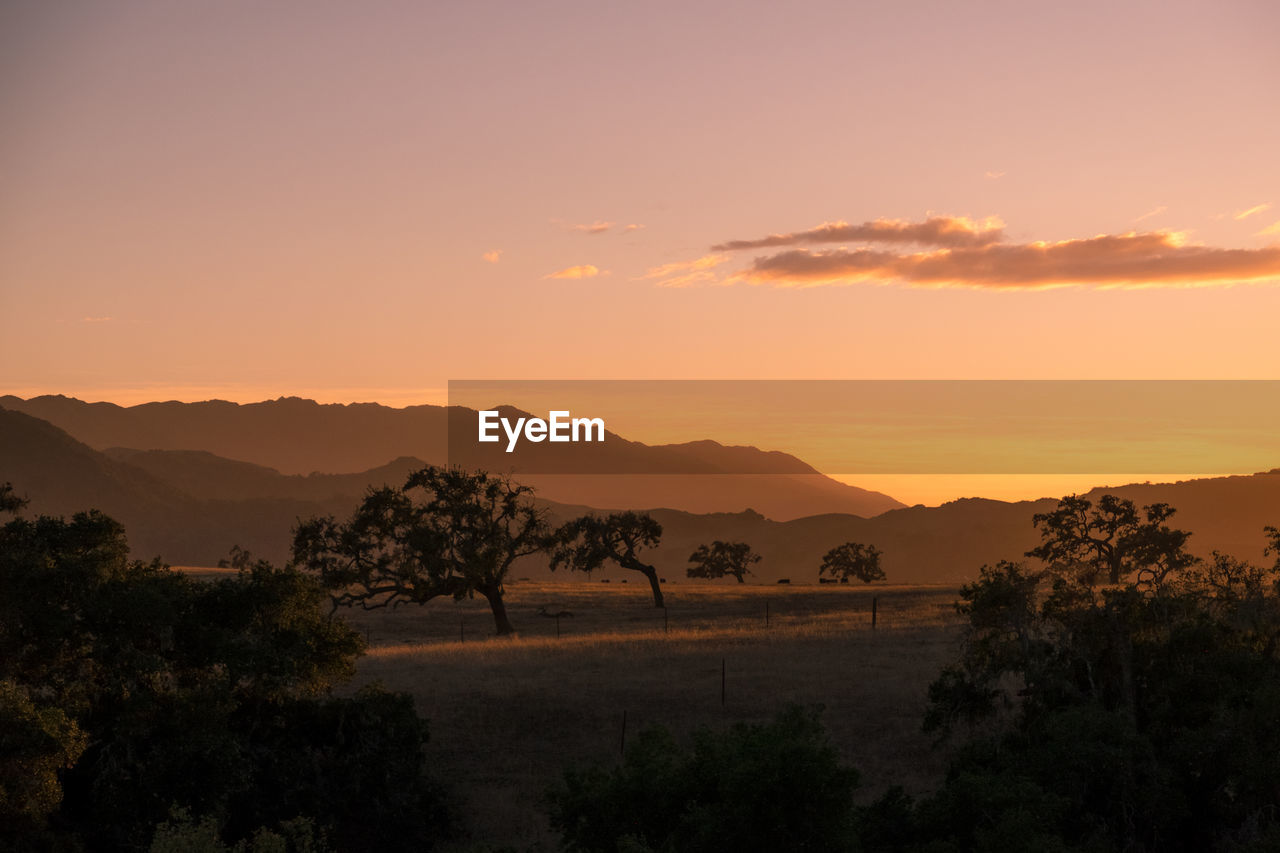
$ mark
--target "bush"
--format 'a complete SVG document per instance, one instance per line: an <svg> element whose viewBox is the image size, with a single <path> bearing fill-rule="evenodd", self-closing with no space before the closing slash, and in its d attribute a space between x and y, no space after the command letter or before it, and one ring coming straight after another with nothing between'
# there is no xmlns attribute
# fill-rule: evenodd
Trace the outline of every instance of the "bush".
<svg viewBox="0 0 1280 853"><path fill-rule="evenodd" d="M645 729L626 753L623 763L614 769L568 770L562 786L550 793L552 826L563 833L566 850L612 852L623 848L659 851L831 851L845 849L852 843L854 812L852 795L859 779L855 770L842 766L820 723L818 712L791 706L768 725L737 725L720 733L705 728L695 732L691 749L682 749L664 728Z"/></svg>

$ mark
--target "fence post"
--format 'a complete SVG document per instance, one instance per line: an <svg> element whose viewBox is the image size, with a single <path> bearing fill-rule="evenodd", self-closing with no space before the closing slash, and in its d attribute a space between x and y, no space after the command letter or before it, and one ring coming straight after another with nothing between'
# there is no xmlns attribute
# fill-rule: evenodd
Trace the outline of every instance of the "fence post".
<svg viewBox="0 0 1280 853"><path fill-rule="evenodd" d="M872 629L876 629L877 619L877 597L873 596L871 615L871 625Z"/></svg>

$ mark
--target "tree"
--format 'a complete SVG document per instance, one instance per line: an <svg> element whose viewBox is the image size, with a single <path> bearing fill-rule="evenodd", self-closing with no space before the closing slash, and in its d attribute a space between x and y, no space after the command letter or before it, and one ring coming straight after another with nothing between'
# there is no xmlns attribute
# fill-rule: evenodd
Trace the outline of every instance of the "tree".
<svg viewBox="0 0 1280 853"><path fill-rule="evenodd" d="M956 722L988 720L975 737L955 751L944 785L913 813L918 825L896 835L933 840L919 849L1158 850L1275 850L1280 837L1275 779L1280 778L1280 732L1273 712L1280 702L1280 568L1262 568L1220 553L1211 559L1178 569L1159 587L1134 576L1116 588L1094 589L1075 576L1048 571L1032 573L1012 562L983 568L979 580L962 588L959 609L970 622L960 660L930 686L927 728L947 730Z"/></svg>
<svg viewBox="0 0 1280 853"><path fill-rule="evenodd" d="M752 574L749 567L762 559L759 555L753 552L747 543L735 542L725 542L717 540L709 546L701 545L690 555L689 560L693 565L687 569L687 576L691 578L717 579L730 575L735 577L739 583L743 583L745 574Z"/></svg>
<svg viewBox="0 0 1280 853"><path fill-rule="evenodd" d="M429 466L411 474L401 488L372 489L348 521L340 524L331 517L310 519L295 528L292 560L318 573L324 586L330 590L333 605L358 605L367 610L406 603L422 604L444 595L459 600L479 594L489 602L499 636L514 633L504 605L504 582L514 560L546 550L551 544L544 513L532 503L532 490L499 476Z"/></svg>
<svg viewBox="0 0 1280 853"><path fill-rule="evenodd" d="M553 571L563 566L573 570L591 572L601 568L606 561L612 561L623 568L639 572L649 579L655 606L661 608L665 606L659 579L655 567L640 560L637 555L640 550L658 546L662 535L662 525L647 514L628 511L610 514L606 516L586 515L564 524L555 534L551 565Z"/></svg>
<svg viewBox="0 0 1280 853"><path fill-rule="evenodd" d="M16 514L27 504L26 500L17 496L14 492L11 483L5 482L0 485L0 512L4 512Z"/></svg>
<svg viewBox="0 0 1280 853"><path fill-rule="evenodd" d="M237 549L232 562L240 571L234 576L204 583L159 563L131 560L123 527L98 511L63 518L16 518L0 526L0 826L0 850L143 850L172 809L184 809L231 844L304 818L344 850L425 850L444 830L443 799L425 774L427 732L408 695L369 689L341 699L322 695L351 674L364 641L351 627L324 614L328 596L315 577L294 568L278 569Z"/></svg>
<svg viewBox="0 0 1280 853"><path fill-rule="evenodd" d="M822 564L819 570L819 576L827 574L834 578L839 578L842 583L848 581L851 576L866 583L879 580L884 580L886 576L880 564L882 552L873 546L854 542L848 542L829 551L824 555Z"/></svg>
<svg viewBox="0 0 1280 853"><path fill-rule="evenodd" d="M1113 586L1136 572L1138 583L1158 588L1170 574L1190 566L1196 560L1184 550L1189 532L1169 528L1164 522L1176 512L1168 504L1158 503L1143 507L1140 514L1132 501L1108 494L1100 497L1096 509L1087 498L1077 495L1063 497L1054 511L1033 515L1033 524L1040 529L1043 543L1025 554L1044 561L1057 570L1074 572L1082 583L1093 587L1104 574Z"/></svg>

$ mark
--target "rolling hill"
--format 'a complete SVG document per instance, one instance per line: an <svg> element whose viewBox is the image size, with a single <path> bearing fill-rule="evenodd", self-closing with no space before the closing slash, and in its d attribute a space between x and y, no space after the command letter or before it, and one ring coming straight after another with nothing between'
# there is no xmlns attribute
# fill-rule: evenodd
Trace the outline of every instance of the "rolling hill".
<svg viewBox="0 0 1280 853"><path fill-rule="evenodd" d="M274 561L286 560L291 530L297 519L319 514L347 515L369 485L398 484L421 460L408 457L360 473L287 475L263 466L225 459L207 452L114 450L100 453L48 423L22 413L0 410L0 477L32 500L31 513L67 514L90 507L100 508L126 524L137 557L161 556L174 564L211 565L236 543ZM1030 517L1055 505L1052 499L1014 503L970 498L939 506L895 509L870 518L841 513L824 513L782 522L753 511L696 513L667 508L651 509L665 529L662 546L653 553L655 566L670 579L681 579L688 555L697 545L716 539L748 541L763 557L754 580L770 582L784 576L796 582L813 582L823 552L850 540L874 544L884 552L885 571L894 583L952 583L974 577L980 564L1018 557L1038 541ZM1262 525L1280 523L1280 469L1267 473L1160 484L1136 484L1105 490L1144 504L1164 501L1179 509L1174 525L1194 532L1191 548L1203 556L1215 549L1253 560L1262 560ZM565 519L587 511L587 506L543 500L553 519ZM517 576L546 576L545 561L529 560L517 567ZM645 503L604 503L597 507L646 509ZM622 578L630 575L614 570L603 576Z"/></svg>
<svg viewBox="0 0 1280 853"><path fill-rule="evenodd" d="M292 475L361 473L405 456L439 465L448 461L468 468L516 474L548 500L603 506L665 506L695 512L754 510L781 521L829 511L870 517L904 505L886 495L834 481L792 455L749 447L727 447L711 440L656 446L630 441L610 432L602 444L522 444L510 455L497 445L476 443L476 411L459 407L415 406L397 409L374 404L324 405L294 397L244 405L221 401L151 403L129 407L51 396L24 399L4 395L0 406L48 421L95 450L125 448L148 451L199 451ZM268 495L253 490L265 482L246 469L216 473L195 458L133 459L157 474L162 467L175 477L202 476L245 479L243 497ZM499 406L505 417L522 413Z"/></svg>

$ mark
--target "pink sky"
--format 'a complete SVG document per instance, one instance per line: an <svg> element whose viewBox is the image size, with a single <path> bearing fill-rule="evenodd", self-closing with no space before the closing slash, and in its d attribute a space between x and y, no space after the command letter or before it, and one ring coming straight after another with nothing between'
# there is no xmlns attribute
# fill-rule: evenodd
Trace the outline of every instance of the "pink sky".
<svg viewBox="0 0 1280 853"><path fill-rule="evenodd" d="M448 378L1280 378L1280 214L1279 7L1269 2L1051 3L390 3L282 2L57 4L20 0L0 10L0 393L60 393L132 403L155 398L252 400L292 393L329 401L440 402ZM961 220L994 236L959 240L927 227Z"/></svg>

